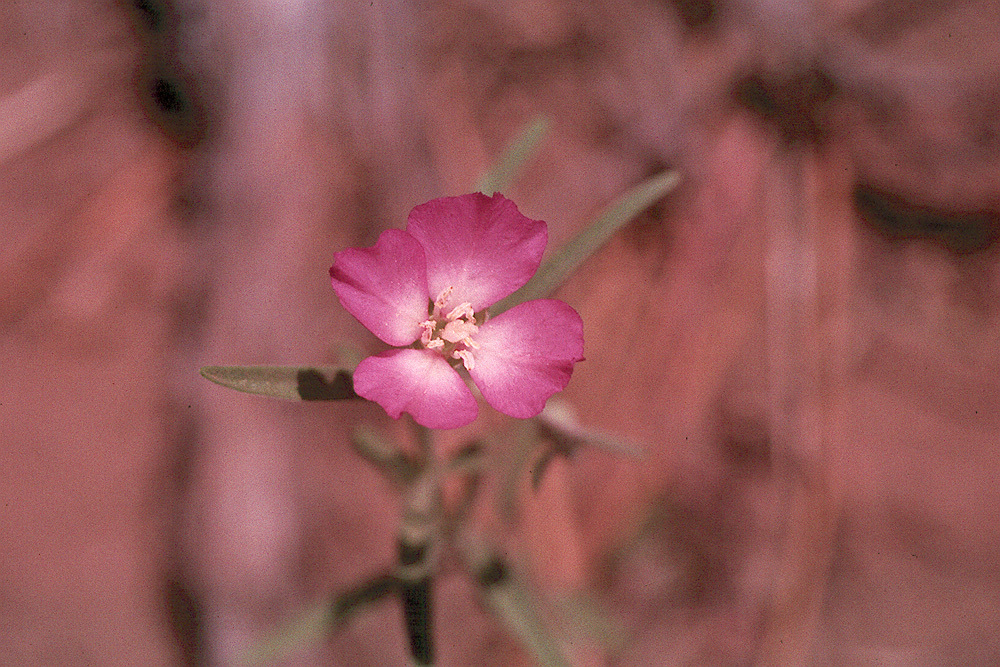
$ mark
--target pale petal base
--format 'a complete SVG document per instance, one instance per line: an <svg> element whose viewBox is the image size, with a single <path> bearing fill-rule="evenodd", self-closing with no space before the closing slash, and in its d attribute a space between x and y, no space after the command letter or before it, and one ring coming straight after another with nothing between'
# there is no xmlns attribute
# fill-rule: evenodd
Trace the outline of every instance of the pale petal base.
<svg viewBox="0 0 1000 667"><path fill-rule="evenodd" d="M583 359L583 323L578 313L563 301L543 299L523 303L482 325L475 339L480 349L474 352L475 364L470 370L470 374L488 403L500 412L516 418L528 418L539 414L550 396L566 387L572 374L574 364Z"/></svg>
<svg viewBox="0 0 1000 667"><path fill-rule="evenodd" d="M439 353L430 350L395 349L367 358L360 363L354 373L354 389L357 394L382 406L391 417L398 419L403 412L411 414L417 423L431 429L447 429L460 427L472 422L478 416L478 406L471 392L459 375Z"/></svg>

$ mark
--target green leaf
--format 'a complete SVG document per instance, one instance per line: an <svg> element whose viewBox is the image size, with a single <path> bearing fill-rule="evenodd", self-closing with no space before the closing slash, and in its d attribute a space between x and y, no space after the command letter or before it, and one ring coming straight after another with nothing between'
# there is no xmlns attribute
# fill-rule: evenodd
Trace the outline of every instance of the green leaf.
<svg viewBox="0 0 1000 667"><path fill-rule="evenodd" d="M352 373L348 370L340 367L323 366L307 367L275 366L208 366L201 368L200 375L215 383L242 392L289 400L318 401L358 398L353 389Z"/></svg>
<svg viewBox="0 0 1000 667"><path fill-rule="evenodd" d="M280 662L301 651L320 644L329 634L342 626L356 613L366 607L399 590L399 583L395 576L387 573L375 577L350 590L341 593L331 600L322 602L303 611L279 627L271 634L258 643L250 647L241 657L239 664L256 666Z"/></svg>
<svg viewBox="0 0 1000 667"><path fill-rule="evenodd" d="M488 195L507 190L517 179L528 160L533 158L541 141L547 133L551 124L548 118L540 116L528 124L518 137L510 143L497 161L479 180L474 189Z"/></svg>
<svg viewBox="0 0 1000 667"><path fill-rule="evenodd" d="M484 462L486 446L484 442L477 440L469 441L455 453L447 462L447 468L449 471L460 472L468 474L478 474L482 472L485 462Z"/></svg>
<svg viewBox="0 0 1000 667"><path fill-rule="evenodd" d="M565 624L570 627L570 634L574 637L585 638L601 646L614 657L626 649L629 641L628 632L621 620L617 618L594 596L584 591L578 591L562 597L558 600L557 609Z"/></svg>
<svg viewBox="0 0 1000 667"><path fill-rule="evenodd" d="M356 427L352 433L352 442L354 449L357 453L387 476L391 482L399 487L404 487L414 479L419 470L419 464L393 443L387 440L371 429L366 427Z"/></svg>
<svg viewBox="0 0 1000 667"><path fill-rule="evenodd" d="M333 628L333 618L330 603L323 603L305 611L285 624L264 640L246 650L241 657L239 664L250 666L256 666L276 663L310 647L319 645Z"/></svg>
<svg viewBox="0 0 1000 667"><path fill-rule="evenodd" d="M680 176L676 169L659 174L635 186L604 209L593 222L543 264L533 278L523 287L490 308L490 315L495 316L523 302L548 296L558 287L586 260L604 245L617 231L643 211L674 189L680 180Z"/></svg>
<svg viewBox="0 0 1000 667"><path fill-rule="evenodd" d="M542 667L569 667L569 663L555 638L550 632L541 618L540 610L542 601L499 557L494 555L478 564L477 579L484 602L525 646Z"/></svg>
<svg viewBox="0 0 1000 667"><path fill-rule="evenodd" d="M542 444L542 454L531 466L532 487L537 491L540 486L543 476L557 455L570 459L579 447L592 446L613 454L622 456L639 457L643 456L643 449L637 445L606 433L585 427L578 422L571 405L566 401L558 397L553 397L547 403L542 413L532 419L537 423L536 440ZM523 463L528 463L531 459L524 459Z"/></svg>

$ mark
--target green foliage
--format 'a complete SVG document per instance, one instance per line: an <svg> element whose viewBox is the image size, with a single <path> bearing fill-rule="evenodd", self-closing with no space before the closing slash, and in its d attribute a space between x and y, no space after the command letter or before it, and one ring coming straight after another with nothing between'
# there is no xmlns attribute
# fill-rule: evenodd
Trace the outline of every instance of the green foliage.
<svg viewBox="0 0 1000 667"><path fill-rule="evenodd" d="M547 133L551 124L548 118L540 116L526 126L517 138L509 144L505 151L494 164L477 182L475 190L491 196L496 192L504 192L517 180L526 163L535 156L539 145Z"/></svg>
<svg viewBox="0 0 1000 667"><path fill-rule="evenodd" d="M340 367L321 366L307 367L277 366L206 366L199 371L203 377L217 384L246 393L297 401L312 401L341 400L357 398L353 388L352 375L350 371Z"/></svg>
<svg viewBox="0 0 1000 667"><path fill-rule="evenodd" d="M495 316L523 302L549 296L585 261L603 246L617 231L643 211L673 190L681 179L677 171L668 171L657 175L637 185L615 200L596 217L592 223L546 261L532 279L520 289L490 308L491 315Z"/></svg>
<svg viewBox="0 0 1000 667"><path fill-rule="evenodd" d="M503 559L483 545L477 545L466 550L467 566L473 570L482 600L493 612L512 634L518 638L541 667L569 667L570 663L561 649L557 640L541 618L540 611L544 606L543 600L536 596L532 587L513 571Z"/></svg>
<svg viewBox="0 0 1000 667"><path fill-rule="evenodd" d="M279 663L308 647L318 645L330 633L348 621L353 614L397 591L399 587L398 579L392 574L383 574L375 577L352 589L339 594L331 600L322 602L299 613L258 643L251 647L243 654L240 664L251 666Z"/></svg>

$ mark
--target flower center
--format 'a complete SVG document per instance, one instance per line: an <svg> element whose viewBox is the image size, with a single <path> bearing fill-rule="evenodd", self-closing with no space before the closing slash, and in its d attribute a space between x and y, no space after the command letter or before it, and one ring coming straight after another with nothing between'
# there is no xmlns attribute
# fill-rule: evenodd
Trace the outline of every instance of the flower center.
<svg viewBox="0 0 1000 667"><path fill-rule="evenodd" d="M470 302L464 302L443 314L454 287L449 287L440 294L434 302L428 319L419 324L423 329L420 340L424 348L438 351L447 358L460 360L467 370L472 370L475 362L471 351L480 348L472 338L479 330Z"/></svg>

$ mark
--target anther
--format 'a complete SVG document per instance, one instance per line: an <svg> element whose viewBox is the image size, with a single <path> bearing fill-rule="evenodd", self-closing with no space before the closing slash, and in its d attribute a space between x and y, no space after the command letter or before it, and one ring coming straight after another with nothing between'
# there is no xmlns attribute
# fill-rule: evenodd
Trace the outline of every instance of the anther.
<svg viewBox="0 0 1000 667"><path fill-rule="evenodd" d="M454 289L453 285L442 291L441 293L434 302L432 317L437 318L441 316L441 312L447 303Z"/></svg>
<svg viewBox="0 0 1000 667"><path fill-rule="evenodd" d="M452 353L453 358L461 360L466 369L471 371L474 368L475 364L473 355L467 350L457 350Z"/></svg>

